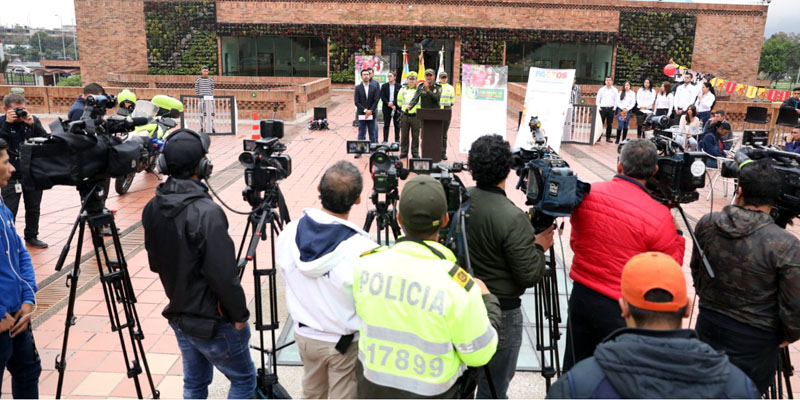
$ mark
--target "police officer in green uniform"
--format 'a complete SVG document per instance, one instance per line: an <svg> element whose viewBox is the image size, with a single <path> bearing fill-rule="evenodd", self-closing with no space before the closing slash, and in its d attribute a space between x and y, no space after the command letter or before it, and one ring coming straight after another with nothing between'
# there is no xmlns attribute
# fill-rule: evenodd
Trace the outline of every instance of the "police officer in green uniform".
<svg viewBox="0 0 800 400"><path fill-rule="evenodd" d="M439 102L441 109L451 109L455 101L455 88L447 82L448 80L448 76L446 72L441 72L439 75L439 79L442 90L440 100ZM447 136L450 124L450 120L445 120L443 130L442 156L442 160L447 160L446 150L447 150Z"/></svg>
<svg viewBox="0 0 800 400"><path fill-rule="evenodd" d="M446 196L440 182L428 175L420 175L407 182L401 194L398 219L406 236L399 238L393 248L379 247L362 255L356 263L354 271L353 289L356 311L361 319L358 361L356 368L358 398L456 398L469 387L472 374L465 368L485 365L492 357L498 344L499 303L482 282L472 277L456 264L456 257L448 248L437 242L440 228L448 223Z"/></svg>
<svg viewBox="0 0 800 400"><path fill-rule="evenodd" d="M431 69L427 69L425 73L425 82L421 85L417 86L415 97L410 101L409 106L414 107L418 101L422 108L433 108L437 109L440 108L440 100L442 93L442 87L439 83L435 82L435 72Z"/></svg>
<svg viewBox="0 0 800 400"><path fill-rule="evenodd" d="M420 106L417 101L413 106L410 105L411 101L415 99L416 93L417 73L411 72L407 77L407 83L400 91L398 95L397 102L398 108L402 111L401 124L401 145L400 158L407 158L409 151L409 132L411 135L410 141L412 158L419 158L419 146L420 124L419 120L416 114Z"/></svg>

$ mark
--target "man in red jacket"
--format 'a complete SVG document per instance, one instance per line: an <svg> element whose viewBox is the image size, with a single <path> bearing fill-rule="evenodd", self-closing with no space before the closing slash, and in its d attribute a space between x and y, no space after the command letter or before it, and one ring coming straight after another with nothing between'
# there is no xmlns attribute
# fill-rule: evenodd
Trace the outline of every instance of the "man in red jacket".
<svg viewBox="0 0 800 400"><path fill-rule="evenodd" d="M653 251L668 254L682 266L685 242L668 208L654 200L645 186L645 181L656 173L658 156L656 146L650 140L638 139L624 145L620 154L615 177L610 181L592 185L592 190L574 211L571 217L571 247L574 253L570 276L574 282L569 302L567 340L564 363L564 371L569 370L575 363L592 356L597 345L607 336L617 329L626 327L625 320L621 317L618 302L621 296L620 282L623 267L634 255Z"/></svg>

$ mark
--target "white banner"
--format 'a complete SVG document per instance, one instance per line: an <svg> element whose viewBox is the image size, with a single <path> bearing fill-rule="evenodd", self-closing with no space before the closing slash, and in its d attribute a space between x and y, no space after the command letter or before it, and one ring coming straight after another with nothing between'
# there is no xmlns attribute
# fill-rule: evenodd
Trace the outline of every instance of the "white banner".
<svg viewBox="0 0 800 400"><path fill-rule="evenodd" d="M507 108L508 93L507 89L508 67L466 64L462 64L462 78L460 136L459 150L461 154L468 153L473 142L481 136L488 134L498 134L506 138Z"/></svg>
<svg viewBox="0 0 800 400"><path fill-rule="evenodd" d="M573 80L575 73L575 69L544 69L532 67L530 71L524 106L525 112L519 129L514 147L529 148L535 145L528 123L532 116L537 116L542 125L542 130L547 138L547 142L555 152L559 151L568 109Z"/></svg>

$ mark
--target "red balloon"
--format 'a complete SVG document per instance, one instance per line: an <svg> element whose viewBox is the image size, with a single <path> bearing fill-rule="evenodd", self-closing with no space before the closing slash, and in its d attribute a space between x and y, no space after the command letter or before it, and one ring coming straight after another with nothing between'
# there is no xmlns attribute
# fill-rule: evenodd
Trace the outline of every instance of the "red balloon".
<svg viewBox="0 0 800 400"><path fill-rule="evenodd" d="M665 75L672 77L676 72L676 68L674 64L668 64L664 67L663 71Z"/></svg>

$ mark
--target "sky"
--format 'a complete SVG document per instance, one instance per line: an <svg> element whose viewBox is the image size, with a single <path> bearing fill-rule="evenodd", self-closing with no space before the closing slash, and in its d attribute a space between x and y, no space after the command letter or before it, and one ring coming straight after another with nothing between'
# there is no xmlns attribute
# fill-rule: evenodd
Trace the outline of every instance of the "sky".
<svg viewBox="0 0 800 400"><path fill-rule="evenodd" d="M6 0L7 4L3 7L6 12L0 13L0 25L27 24L37 27L55 28L60 26L59 15L61 15L64 25L73 24L74 18L74 0ZM782 31L787 32L800 33L800 7L797 6L798 0L771 0L768 15L765 34L768 37L774 33ZM667 1L707 3L758 4L762 4L762 0L665 0ZM49 10L45 13L41 13L40 10ZM643 1L654 1L652 0L639 0Z"/></svg>

